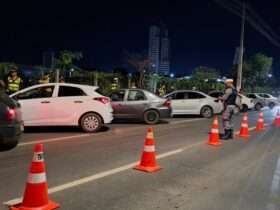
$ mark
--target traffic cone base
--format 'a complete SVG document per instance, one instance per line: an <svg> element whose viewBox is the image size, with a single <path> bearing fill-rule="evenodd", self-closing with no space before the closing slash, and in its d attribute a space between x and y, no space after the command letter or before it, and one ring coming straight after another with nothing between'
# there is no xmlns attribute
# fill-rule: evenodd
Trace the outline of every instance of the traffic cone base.
<svg viewBox="0 0 280 210"><path fill-rule="evenodd" d="M213 121L211 130L209 134L209 138L207 144L211 146L220 146L223 144L220 141L219 127L218 122L218 118L219 117L215 116Z"/></svg>
<svg viewBox="0 0 280 210"><path fill-rule="evenodd" d="M156 160L155 147L153 130L152 128L148 128L148 130L145 141L144 147L139 165L135 166L134 169L150 173L155 172L161 169Z"/></svg>
<svg viewBox="0 0 280 210"><path fill-rule="evenodd" d="M52 210L56 209L60 207L59 204L58 204L54 202L49 200L47 205L38 207L26 207L22 206L22 203L18 204L14 206L10 207L10 210Z"/></svg>
<svg viewBox="0 0 280 210"><path fill-rule="evenodd" d="M48 187L47 183L45 165L44 160L43 149L43 145L41 144L36 144L34 148L34 153L27 180L24 194L22 202L18 204L9 207L10 210L51 210L59 208L59 204L56 203L48 199Z"/></svg>
<svg viewBox="0 0 280 210"><path fill-rule="evenodd" d="M152 167L148 167L140 165L137 166L133 168L136 170L138 170L146 172L151 173L158 171L162 168L161 167L157 165Z"/></svg>
<svg viewBox="0 0 280 210"><path fill-rule="evenodd" d="M220 142L209 142L206 144L213 146L222 146L222 143Z"/></svg>

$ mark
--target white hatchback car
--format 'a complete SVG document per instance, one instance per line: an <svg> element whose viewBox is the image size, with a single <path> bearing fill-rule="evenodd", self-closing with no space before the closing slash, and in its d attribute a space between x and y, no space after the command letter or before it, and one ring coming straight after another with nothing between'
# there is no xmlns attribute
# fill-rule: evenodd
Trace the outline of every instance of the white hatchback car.
<svg viewBox="0 0 280 210"><path fill-rule="evenodd" d="M185 90L179 90L171 93L165 96L165 98L167 98L171 99L172 111L172 115L183 115L187 114L192 115L201 115L202 117L209 118L213 116L213 114L218 114L222 112L223 108L223 104L216 99L202 92L197 91Z"/></svg>
<svg viewBox="0 0 280 210"><path fill-rule="evenodd" d="M79 126L86 132L96 132L105 124L111 123L113 116L112 114L113 110L110 103L110 99L102 95L97 92L98 87L82 85L61 83L51 83L47 84L36 85L22 90L11 95L11 97L18 101L21 105L22 111L22 117L24 122L24 126Z"/></svg>

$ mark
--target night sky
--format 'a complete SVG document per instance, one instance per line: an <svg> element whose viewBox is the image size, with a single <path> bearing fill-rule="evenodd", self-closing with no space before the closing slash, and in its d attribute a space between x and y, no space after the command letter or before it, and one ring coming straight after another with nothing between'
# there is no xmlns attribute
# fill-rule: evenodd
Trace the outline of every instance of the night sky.
<svg viewBox="0 0 280 210"><path fill-rule="evenodd" d="M164 23L169 30L171 45L171 71L176 73L187 74L196 66L203 65L217 68L225 72L229 70L232 65L235 47L239 45L240 33L240 18L232 14L218 5L212 0L181 0L159 1L155 0L147 1L101 1L104 3L77 1L73 2L61 0L54 3L50 1L21 1L21 3L2 3L0 15L1 30L0 35L0 62L11 61L22 64L33 65L42 64L42 52L48 50L58 51L65 49L83 52L84 58L79 64L88 69L95 68L108 70L118 66L122 66L124 62L125 52L143 52L148 50L148 34L150 24ZM280 49L271 44L268 40L254 30L251 26L247 25L245 45L246 49L246 55L250 55L256 52L263 52L278 59ZM280 2L275 0L255 0L250 3L262 18L273 28L276 33L280 34L279 15Z"/></svg>

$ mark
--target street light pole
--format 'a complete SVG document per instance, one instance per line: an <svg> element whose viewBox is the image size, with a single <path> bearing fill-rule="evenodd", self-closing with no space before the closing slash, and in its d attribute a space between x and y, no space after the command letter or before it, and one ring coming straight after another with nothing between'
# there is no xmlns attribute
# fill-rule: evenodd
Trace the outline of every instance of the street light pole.
<svg viewBox="0 0 280 210"><path fill-rule="evenodd" d="M243 64L244 46L244 39L245 29L246 11L246 4L244 0L243 5L243 10L241 30L240 46L239 51L239 61L237 75L237 90L239 91L242 87L242 72Z"/></svg>

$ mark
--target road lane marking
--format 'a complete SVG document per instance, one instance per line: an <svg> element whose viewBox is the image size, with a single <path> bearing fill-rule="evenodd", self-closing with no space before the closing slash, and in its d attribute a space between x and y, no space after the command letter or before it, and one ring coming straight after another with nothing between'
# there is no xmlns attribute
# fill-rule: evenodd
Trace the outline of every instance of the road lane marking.
<svg viewBox="0 0 280 210"><path fill-rule="evenodd" d="M50 188L49 187L48 193L50 194L66 190L70 188L76 187L83 184L97 180L112 175L131 169L138 164L139 164L139 161L138 161L120 167L109 170L95 174L91 176L86 177L76 180L57 186ZM174 150L158 155L157 154L157 159L161 159L180 153L188 149L188 148L192 148L194 146L199 144L197 142L196 144L186 147L179 149ZM18 198L5 202L4 201L4 205L11 206L22 202L22 198Z"/></svg>
<svg viewBox="0 0 280 210"><path fill-rule="evenodd" d="M83 137L88 137L93 135L95 134L82 134L78 135L68 136L61 137L51 138L43 140L30 141L30 142L19 143L18 146L23 146L36 144L41 143L49 143L54 142L67 140L72 139Z"/></svg>
<svg viewBox="0 0 280 210"><path fill-rule="evenodd" d="M37 140L28 142L19 143L18 146L25 146L32 145L40 143L50 143L62 141L71 140L77 138L87 137L94 136L98 136L104 134L102 131L101 133L89 134L83 134L68 136L58 137L46 139ZM173 121L169 122L169 124L184 124L182 123L197 121L202 120L204 119L187 119L189 120ZM130 129L136 129L143 128L143 126L138 126L136 127L128 128L126 127L120 128L121 130ZM112 128L112 132L116 131L115 130L115 128Z"/></svg>
<svg viewBox="0 0 280 210"><path fill-rule="evenodd" d="M279 197L279 193L280 177L280 157L279 155L277 162L275 171L273 176L272 183L270 189L270 201L267 205L267 210L276 210L278 208L278 204L274 202L273 201Z"/></svg>
<svg viewBox="0 0 280 210"><path fill-rule="evenodd" d="M50 194L58 192L84 184L90 182L112 175L128 170L132 168L136 165L140 163L137 161L117 168L98 173L91 176L86 177L70 182L50 188L49 187L48 193ZM196 143L187 146L161 154L157 155L157 159L162 159L182 152L205 143L204 141ZM12 206L14 205L22 202L22 198L16 198L11 200L2 203L7 206ZM250 127L249 130L253 130L256 128L254 127ZM237 130L236 134L240 133ZM269 124L265 124L266 127ZM84 134L87 135L91 135L89 134Z"/></svg>

